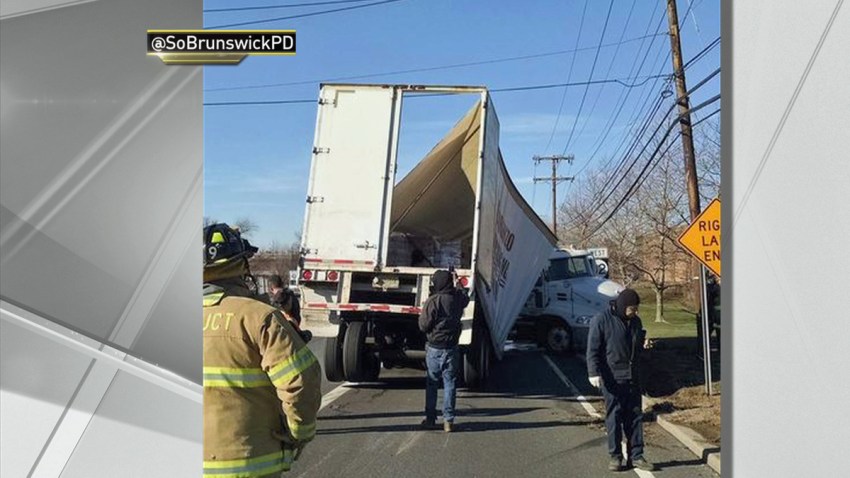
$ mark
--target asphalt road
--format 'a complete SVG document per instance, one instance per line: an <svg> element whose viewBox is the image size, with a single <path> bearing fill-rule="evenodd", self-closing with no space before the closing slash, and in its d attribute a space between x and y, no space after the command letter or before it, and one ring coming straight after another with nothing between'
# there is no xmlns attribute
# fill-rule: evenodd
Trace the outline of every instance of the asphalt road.
<svg viewBox="0 0 850 478"><path fill-rule="evenodd" d="M659 467L652 473L634 470L617 473L608 471L604 422L590 415L588 408L602 410L602 402L587 383L585 367L579 358L548 356L538 350L510 351L502 361L494 364L491 378L484 392L460 390L457 401L458 414L453 433L419 430L418 425L423 418L424 396L424 372L412 370L382 370L380 384L344 384L325 382L321 388L325 397L315 440L309 444L289 475L295 477L484 477L509 476L612 477L622 476L699 478L717 476L711 469L701 463L683 446L654 423L645 423L646 457ZM320 359L323 355L324 339L314 339L309 345ZM583 396L579 399L564 379L575 385Z"/></svg>

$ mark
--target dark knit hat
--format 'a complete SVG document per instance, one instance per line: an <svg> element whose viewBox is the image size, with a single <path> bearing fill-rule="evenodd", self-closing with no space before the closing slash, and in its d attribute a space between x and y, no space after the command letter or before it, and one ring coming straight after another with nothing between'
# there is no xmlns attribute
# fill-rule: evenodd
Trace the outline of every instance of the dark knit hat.
<svg viewBox="0 0 850 478"><path fill-rule="evenodd" d="M452 276L450 272L446 270L437 270L434 275L432 279L435 293L446 292L452 290L454 286Z"/></svg>
<svg viewBox="0 0 850 478"><path fill-rule="evenodd" d="M628 306L638 306L640 303L639 295L632 289L626 287L618 296L616 300L616 312L618 316L625 317L625 311Z"/></svg>

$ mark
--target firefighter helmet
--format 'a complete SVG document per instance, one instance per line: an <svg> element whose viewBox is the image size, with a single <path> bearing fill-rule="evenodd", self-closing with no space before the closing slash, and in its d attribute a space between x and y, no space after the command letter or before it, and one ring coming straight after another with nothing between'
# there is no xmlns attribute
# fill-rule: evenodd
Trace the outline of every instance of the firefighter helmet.
<svg viewBox="0 0 850 478"><path fill-rule="evenodd" d="M247 259L253 256L259 249L250 244L247 240L242 238L239 231L224 223L217 223L205 227L203 232L204 236L204 268L211 267L225 264L242 258Z"/></svg>

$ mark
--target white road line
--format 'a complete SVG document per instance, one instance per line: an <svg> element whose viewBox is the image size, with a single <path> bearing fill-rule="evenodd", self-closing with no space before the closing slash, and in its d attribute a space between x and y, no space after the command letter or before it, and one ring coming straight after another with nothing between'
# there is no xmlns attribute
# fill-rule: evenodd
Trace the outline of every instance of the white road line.
<svg viewBox="0 0 850 478"><path fill-rule="evenodd" d="M571 392L589 415L595 418L603 418L601 414L597 412L595 408L590 404L584 396L580 394L578 389L565 375L548 355L543 355L543 357L555 373L565 385L569 388ZM633 468L633 470L640 478L655 478L655 476L652 472L641 470L637 468ZM628 457L628 451L626 448L626 443L624 440L623 445L624 457Z"/></svg>
<svg viewBox="0 0 850 478"><path fill-rule="evenodd" d="M543 355L544 358L555 373L565 385L569 388L571 392L589 415L595 418L602 418L602 415L598 413L592 405L588 403L586 397L580 394L578 389L563 373L552 360L549 356Z"/></svg>
<svg viewBox="0 0 850 478"><path fill-rule="evenodd" d="M637 468L633 468L633 470L639 477L644 478L655 478L655 476L652 472L643 470Z"/></svg>
<svg viewBox="0 0 850 478"><path fill-rule="evenodd" d="M641 470L637 468L633 468L633 470L639 477L644 478L655 478L655 476L652 472ZM622 444L623 457L628 457L629 455L627 446L627 442L624 440Z"/></svg>
<svg viewBox="0 0 850 478"><path fill-rule="evenodd" d="M348 382L345 382L323 395L321 405L318 411L320 411L327 406L344 394L349 390L348 386L352 384Z"/></svg>

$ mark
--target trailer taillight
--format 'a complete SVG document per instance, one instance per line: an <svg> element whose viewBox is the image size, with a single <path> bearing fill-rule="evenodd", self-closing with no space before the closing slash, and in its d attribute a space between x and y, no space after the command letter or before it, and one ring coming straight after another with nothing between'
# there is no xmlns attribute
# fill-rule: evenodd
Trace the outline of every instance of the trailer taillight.
<svg viewBox="0 0 850 478"><path fill-rule="evenodd" d="M338 282L341 274L337 271L313 270L302 270L301 275L302 281L307 282Z"/></svg>
<svg viewBox="0 0 850 478"><path fill-rule="evenodd" d="M469 278L464 276L465 277L460 277L459 280L460 285L464 288L467 288L469 284Z"/></svg>

